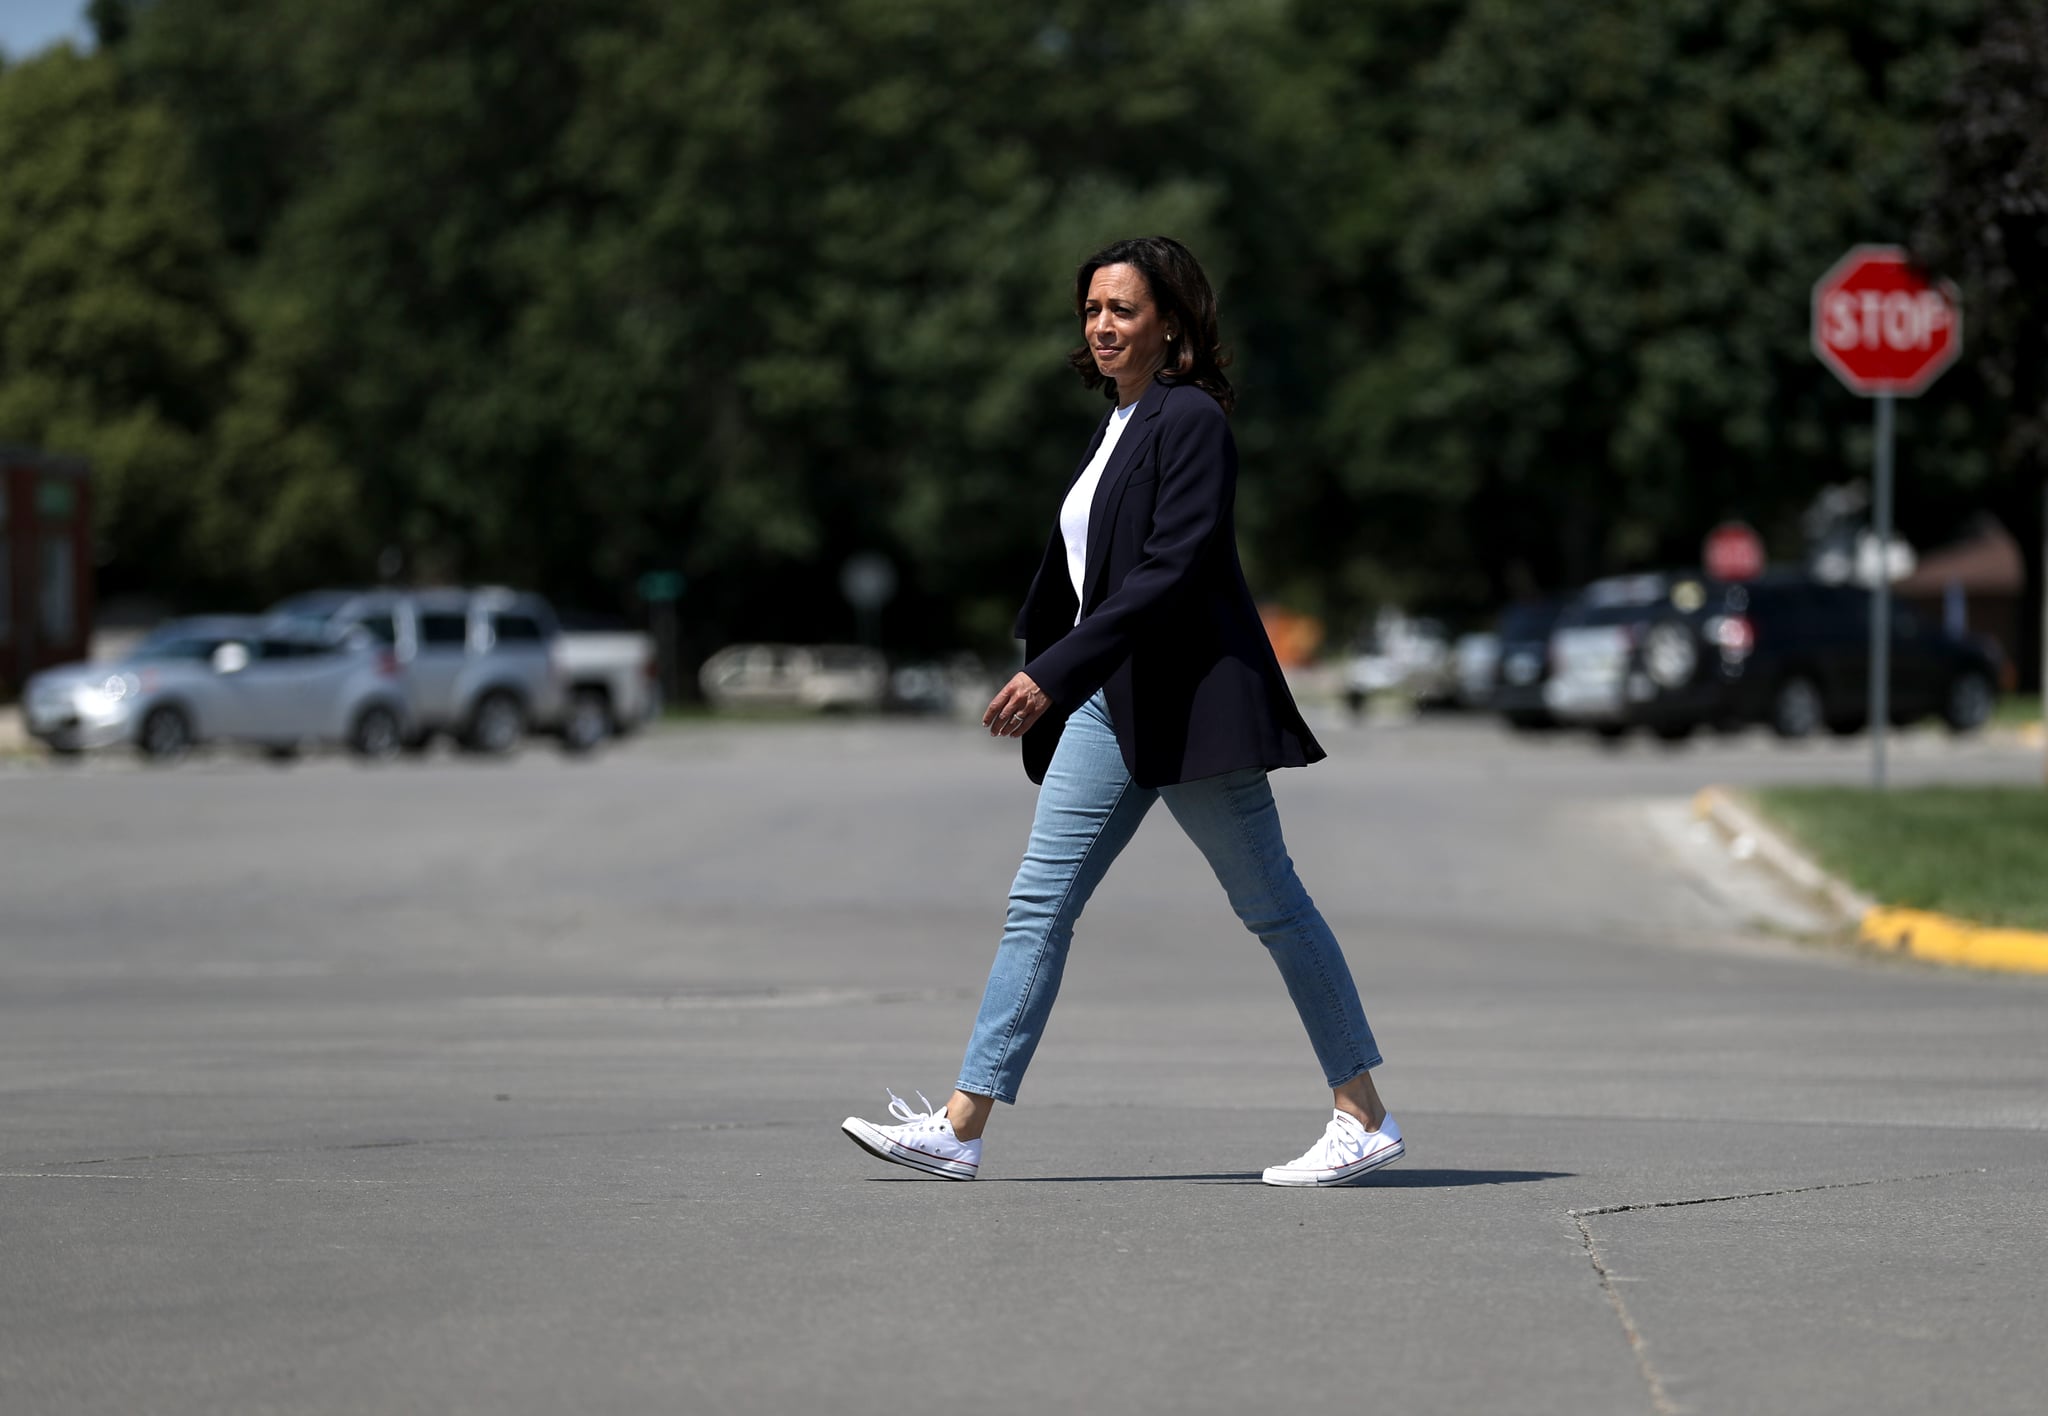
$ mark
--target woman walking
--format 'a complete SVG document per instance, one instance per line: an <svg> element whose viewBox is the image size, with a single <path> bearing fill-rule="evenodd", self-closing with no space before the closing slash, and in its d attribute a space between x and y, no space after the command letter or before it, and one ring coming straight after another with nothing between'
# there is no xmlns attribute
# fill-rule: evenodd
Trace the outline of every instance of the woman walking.
<svg viewBox="0 0 2048 1416"><path fill-rule="evenodd" d="M974 1179L994 1102L1012 1102L1047 1023L1080 911L1153 802L1160 800L1207 859L1239 917L1272 954L1333 1092L1334 1111L1321 1139L1297 1160L1264 1170L1267 1184L1342 1185L1402 1156L1402 1135L1378 1097L1369 1071L1381 1061L1340 946L1293 871L1266 773L1323 758L1287 689L1238 563L1233 520L1236 453L1227 418L1235 397L1222 372L1215 297L1199 263L1178 241L1157 237L1118 242L1083 263L1075 287L1085 341L1069 358L1085 383L1113 401L1068 489L1041 565L1016 623L1027 662L993 700L982 722L994 736L1020 738L1027 773L1041 788L1030 840L1010 894L1007 922L953 1096L943 1111L915 1111L891 1092L892 1125L847 1118L844 1132L876 1157L950 1179Z"/></svg>

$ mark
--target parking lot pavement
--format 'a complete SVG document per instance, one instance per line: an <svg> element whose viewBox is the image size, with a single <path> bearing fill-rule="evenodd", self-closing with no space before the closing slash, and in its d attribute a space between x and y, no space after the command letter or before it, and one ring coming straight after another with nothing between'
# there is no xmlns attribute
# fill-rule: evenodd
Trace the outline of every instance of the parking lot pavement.
<svg viewBox="0 0 2048 1416"><path fill-rule="evenodd" d="M1011 750L944 726L882 722L669 731L585 763L534 750L506 764L201 761L179 767L0 765L0 1215L0 1379L13 1412L871 1412L936 1401L981 1410L1239 1411L1275 1402L1428 1412L2035 1411L2048 1373L2037 1329L2048 1269L2048 983L1886 964L1769 934L1687 880L1641 810L1713 782L1859 779L1856 743L1786 750L1760 739L1617 751L1428 720L1327 732L1332 761L1275 779L1293 854L1347 947L1388 1060L1380 1082L1409 1139L1409 1157L1349 1191L1273 1191L1255 1173L1312 1141L1328 1103L1283 992L1164 813L1148 823L1083 918L1061 1005L1019 1106L997 1116L979 1182L955 1186L880 1167L836 1134L846 1113L881 1114L882 1088L945 1090L978 995L1032 802ZM1909 736L1893 754L1895 780L2039 781L2039 757L2001 744Z"/></svg>

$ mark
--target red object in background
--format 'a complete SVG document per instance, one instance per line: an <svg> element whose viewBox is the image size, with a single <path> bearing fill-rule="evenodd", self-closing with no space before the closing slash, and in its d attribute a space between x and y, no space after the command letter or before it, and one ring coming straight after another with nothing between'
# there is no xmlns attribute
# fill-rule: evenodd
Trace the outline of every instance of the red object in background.
<svg viewBox="0 0 2048 1416"><path fill-rule="evenodd" d="M1324 639L1325 631L1320 620L1271 605L1264 605L1259 610L1263 624L1278 661L1283 668L1301 667L1312 663Z"/></svg>
<svg viewBox="0 0 2048 1416"><path fill-rule="evenodd" d="M1760 577L1765 567L1764 548L1758 533L1744 522L1726 522L1714 528L1706 538L1703 549L1703 566L1709 576L1720 581L1746 581Z"/></svg>
<svg viewBox="0 0 2048 1416"><path fill-rule="evenodd" d="M87 657L94 613L93 588L91 480L86 464L75 459L56 457L23 447L0 444L0 700L19 692L28 677L38 669Z"/></svg>
<svg viewBox="0 0 2048 1416"><path fill-rule="evenodd" d="M1899 246L1858 245L1835 264L1812 288L1811 337L1815 353L1857 395L1918 396L1961 355L1963 336L1959 295L1950 280L1930 280Z"/></svg>

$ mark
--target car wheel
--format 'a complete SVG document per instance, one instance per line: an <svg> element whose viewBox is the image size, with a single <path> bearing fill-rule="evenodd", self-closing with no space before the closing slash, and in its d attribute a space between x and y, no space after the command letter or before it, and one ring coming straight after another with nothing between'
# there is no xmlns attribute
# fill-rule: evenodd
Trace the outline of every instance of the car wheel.
<svg viewBox="0 0 2048 1416"><path fill-rule="evenodd" d="M571 698L561 730L561 740L564 750L573 754L589 752L615 733L607 698L602 692L586 689L576 692Z"/></svg>
<svg viewBox="0 0 2048 1416"><path fill-rule="evenodd" d="M1772 701L1771 727L1779 737L1789 740L1806 738L1819 729L1825 718L1824 706L1818 689L1809 678L1794 676L1783 681L1778 687Z"/></svg>
<svg viewBox="0 0 2048 1416"><path fill-rule="evenodd" d="M1942 712L1943 719L1951 730L1958 733L1970 732L1982 727L1990 718L1994 703L1994 691L1987 677L1977 672L1964 672L1951 683Z"/></svg>
<svg viewBox="0 0 2048 1416"><path fill-rule="evenodd" d="M494 690L485 694L473 711L462 744L470 751L484 755L500 756L511 752L527 732L524 708L513 695L503 690Z"/></svg>
<svg viewBox="0 0 2048 1416"><path fill-rule="evenodd" d="M144 721L137 739L138 750L146 761L166 765L180 761L190 750L193 739L190 722L183 710L166 706L153 709Z"/></svg>
<svg viewBox="0 0 2048 1416"><path fill-rule="evenodd" d="M1653 625L1644 637L1641 655L1645 673L1660 688L1667 690L1679 688L1691 681L1698 664L1697 638L1690 625L1681 620L1666 620Z"/></svg>
<svg viewBox="0 0 2048 1416"><path fill-rule="evenodd" d="M406 745L397 714L383 704L366 707L357 717L349 735L349 748L354 755L365 760L384 761L397 756Z"/></svg>

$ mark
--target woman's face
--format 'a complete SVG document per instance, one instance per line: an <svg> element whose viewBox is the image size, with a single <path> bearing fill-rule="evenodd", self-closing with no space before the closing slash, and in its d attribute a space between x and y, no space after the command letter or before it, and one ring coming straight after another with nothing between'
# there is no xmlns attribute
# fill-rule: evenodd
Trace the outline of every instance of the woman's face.
<svg viewBox="0 0 2048 1416"><path fill-rule="evenodd" d="M1083 309L1084 333L1099 371L1127 394L1140 390L1163 363L1170 336L1178 334L1163 322L1144 276L1132 265L1118 264L1101 267L1093 273Z"/></svg>

